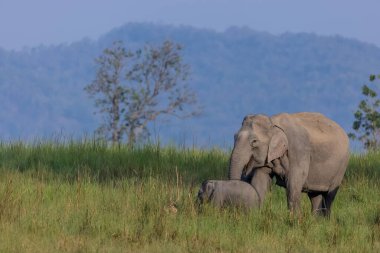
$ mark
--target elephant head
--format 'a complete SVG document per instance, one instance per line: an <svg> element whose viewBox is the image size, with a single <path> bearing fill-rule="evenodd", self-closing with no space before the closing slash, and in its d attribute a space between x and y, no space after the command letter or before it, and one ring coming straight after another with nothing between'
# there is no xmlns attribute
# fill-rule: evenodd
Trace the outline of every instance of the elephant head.
<svg viewBox="0 0 380 253"><path fill-rule="evenodd" d="M243 169L254 169L266 166L276 159L284 155L288 148L288 140L283 130L279 127L273 124L269 117L264 115L248 115L243 120L241 128L235 135L234 147L231 155L229 169L229 179L242 179Z"/></svg>
<svg viewBox="0 0 380 253"><path fill-rule="evenodd" d="M198 203L201 204L202 204L208 201L212 195L214 191L214 182L207 180L201 184L201 187L198 193L197 200Z"/></svg>

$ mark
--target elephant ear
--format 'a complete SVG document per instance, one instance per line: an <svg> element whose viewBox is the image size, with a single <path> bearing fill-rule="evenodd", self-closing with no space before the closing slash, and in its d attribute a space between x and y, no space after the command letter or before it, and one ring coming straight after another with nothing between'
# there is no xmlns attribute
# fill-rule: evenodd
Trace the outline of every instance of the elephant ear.
<svg viewBox="0 0 380 253"><path fill-rule="evenodd" d="M206 191L208 196L211 197L215 189L214 182L210 181L208 181L206 185Z"/></svg>
<svg viewBox="0 0 380 253"><path fill-rule="evenodd" d="M269 162L274 160L282 156L287 151L288 147L288 141L286 136L283 130L276 126L274 126L273 130L274 132L269 144L268 154L267 161Z"/></svg>

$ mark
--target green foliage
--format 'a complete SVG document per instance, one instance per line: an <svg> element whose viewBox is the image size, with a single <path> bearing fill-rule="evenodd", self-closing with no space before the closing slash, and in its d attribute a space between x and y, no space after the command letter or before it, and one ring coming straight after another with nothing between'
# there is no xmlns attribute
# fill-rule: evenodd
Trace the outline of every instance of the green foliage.
<svg viewBox="0 0 380 253"><path fill-rule="evenodd" d="M156 47L146 45L143 49L138 49L134 51L126 50L121 41L113 42L113 46L104 50L102 55L97 58L98 70L95 80L84 89L95 99L95 106L99 108L99 112L104 115L103 122L97 132L107 140L111 140L113 144L119 144L126 133L128 143L132 146L141 138L149 134L147 124L162 115L175 115L181 117L188 117L196 115L198 111L185 111L184 107L196 104L196 96L188 87L186 82L189 75L189 66L182 62L181 51L182 47L170 41L166 41Z"/></svg>
<svg viewBox="0 0 380 253"><path fill-rule="evenodd" d="M360 101L357 111L354 114L355 120L353 123L352 128L357 133L350 133L349 136L353 139L357 139L361 141L367 150L375 150L380 148L380 101L377 97L377 93L375 89L378 89L378 87L371 88L366 85L362 85L362 94L365 98ZM370 75L369 81L373 83L376 79L376 75Z"/></svg>
<svg viewBox="0 0 380 253"><path fill-rule="evenodd" d="M348 170L333 206L332 214L329 219L314 217L310 212L310 202L303 193L301 219L290 218L286 205L286 196L283 188L272 186L272 190L267 196L262 209L245 213L235 209L217 210L207 205L200 213L194 203L199 184L206 179L221 179L226 177L229 153L218 150L186 149L153 145L143 146L132 149L125 144L118 147L108 147L104 143L91 141L75 142L68 141L64 143L50 142L37 142L31 146L21 143L0 144L0 252L380 252L380 196L378 192L380 185L380 154L376 152L351 156ZM103 172L104 167L111 168Z"/></svg>
<svg viewBox="0 0 380 253"><path fill-rule="evenodd" d="M78 173L85 173L87 177L94 181L101 182L117 179L134 177L139 179L148 177L153 174L158 174L166 180L173 180L176 173L180 173L185 177L186 184L204 178L209 172L216 173L219 171L219 178L227 168L228 158L226 153L217 149L209 150L191 149L193 148L180 149L173 146L168 146L163 148L158 144L149 144L142 146L132 147L126 144L121 144L117 146L108 147L106 142L98 141L93 141L85 139L82 141L48 142L40 141L33 144L16 143L0 144L0 167L11 169L33 174L38 171L37 173L46 172L46 177L56 176L68 179L75 179ZM217 168L225 168L221 170Z"/></svg>

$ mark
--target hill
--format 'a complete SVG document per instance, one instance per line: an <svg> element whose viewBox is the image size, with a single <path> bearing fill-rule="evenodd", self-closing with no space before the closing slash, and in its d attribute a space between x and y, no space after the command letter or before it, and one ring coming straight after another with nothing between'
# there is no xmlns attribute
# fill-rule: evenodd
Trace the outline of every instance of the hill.
<svg viewBox="0 0 380 253"><path fill-rule="evenodd" d="M203 115L195 119L181 120L177 119L159 120L150 126L154 136L158 135L166 142L173 141L180 144L193 144L202 146L219 145L227 147L231 146L234 132L238 129L245 114L252 113L274 114L279 112L318 111L337 121L349 132L353 119L353 113L361 97L360 93L361 85L367 81L369 74L380 72L380 48L370 44L337 36L321 36L303 33L297 34L288 33L277 36L244 28L233 27L223 32L218 32L183 26L179 27L149 24L127 24L109 32L96 40L84 39L75 43L49 46L42 46L16 51L0 50L0 100L2 104L0 111L0 139L47 137L57 136L58 132L67 135L81 136L85 133L91 134L96 127L99 120L98 115L93 115L94 107L82 88L95 77L94 59L115 40L122 40L131 48L141 47L146 42L154 44L169 38L184 45L184 59L192 68L191 86L198 93L200 102L204 109Z"/></svg>

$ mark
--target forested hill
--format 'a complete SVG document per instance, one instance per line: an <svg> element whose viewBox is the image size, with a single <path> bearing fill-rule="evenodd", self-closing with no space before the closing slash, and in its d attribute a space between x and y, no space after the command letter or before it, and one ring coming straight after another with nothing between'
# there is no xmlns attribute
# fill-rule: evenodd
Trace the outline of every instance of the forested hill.
<svg viewBox="0 0 380 253"><path fill-rule="evenodd" d="M0 49L0 138L4 140L18 138L51 137L58 133L78 136L92 133L97 126L98 116L93 114L94 108L83 89L95 76L95 68L94 59L115 40L123 40L128 47L134 48L143 46L145 42L153 44L168 39L181 43L184 47L184 59L192 68L191 86L197 91L204 113L199 118L185 120L175 119L158 121L151 126L153 135L159 135L161 139L182 144L211 145L231 146L234 132L238 129L245 114L252 113L265 113L270 115L281 112L316 111L323 113L340 123L346 130L350 130L354 112L361 97L361 85L367 82L370 73L380 73L380 48L366 43L337 36L319 36L312 34L296 34L288 33L277 36L244 28L231 28L222 33L182 26L178 27L148 24L129 24L113 30L96 40L85 39L75 43L50 46L44 46L16 51L8 51Z"/></svg>

